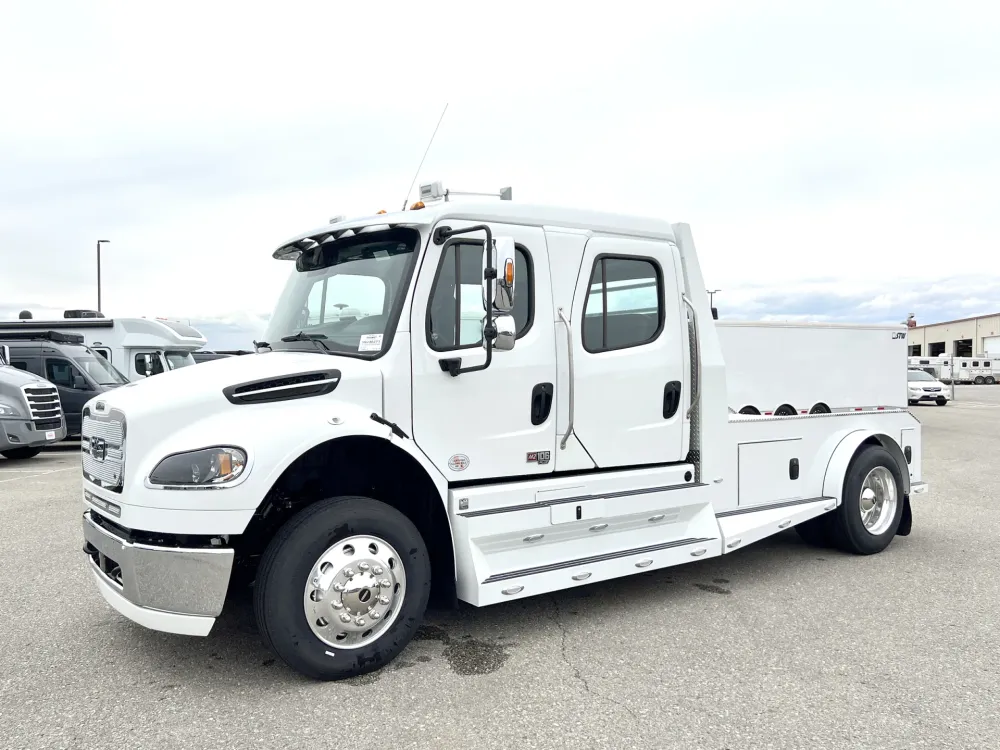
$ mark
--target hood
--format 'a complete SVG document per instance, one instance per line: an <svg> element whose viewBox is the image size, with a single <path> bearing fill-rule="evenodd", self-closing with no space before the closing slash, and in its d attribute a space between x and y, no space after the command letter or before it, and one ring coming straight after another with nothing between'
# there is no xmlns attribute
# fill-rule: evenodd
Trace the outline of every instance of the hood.
<svg viewBox="0 0 1000 750"><path fill-rule="evenodd" d="M52 386L50 382L38 376L11 366L0 366L0 383L18 387L30 385Z"/></svg>
<svg viewBox="0 0 1000 750"><path fill-rule="evenodd" d="M237 408L227 400L223 392L225 388L259 380L291 376L322 370L338 370L341 374L340 382L334 392L338 397L347 398L356 390L352 386L363 381L377 380L379 393L381 389L381 369L376 362L309 352L288 352L283 351L250 354L213 360L154 375L105 392L92 401L102 401L110 408L120 409L128 416L169 412L182 405L186 409L202 407L207 411L217 411L225 407Z"/></svg>

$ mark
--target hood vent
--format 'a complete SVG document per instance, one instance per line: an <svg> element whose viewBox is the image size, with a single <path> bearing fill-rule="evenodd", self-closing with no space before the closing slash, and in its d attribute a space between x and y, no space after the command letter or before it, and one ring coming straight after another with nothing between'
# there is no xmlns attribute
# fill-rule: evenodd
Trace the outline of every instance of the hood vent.
<svg viewBox="0 0 1000 750"><path fill-rule="evenodd" d="M337 386L341 377L341 371L333 369L263 379L229 386L223 389L223 393L230 402L237 405L277 402L309 397L325 395L333 391Z"/></svg>

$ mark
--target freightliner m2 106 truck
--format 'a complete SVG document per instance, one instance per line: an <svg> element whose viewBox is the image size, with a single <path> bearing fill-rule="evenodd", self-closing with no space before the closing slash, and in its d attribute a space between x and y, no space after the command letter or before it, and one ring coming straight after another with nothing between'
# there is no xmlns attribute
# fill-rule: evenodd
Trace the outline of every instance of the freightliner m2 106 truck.
<svg viewBox="0 0 1000 750"><path fill-rule="evenodd" d="M794 526L809 542L863 555L880 552L911 528L911 498L927 489L921 477L921 426L907 411L905 328L867 338L873 348L897 351L879 384L864 378L824 399L828 410L795 403L789 414L739 413L744 403L730 403L726 364L689 227L666 221L497 201L463 204L434 197L408 210L338 221L285 242L272 254L293 266L257 352L169 372L101 395L87 403L83 431L83 529L87 561L101 596L119 612L146 627L181 634L208 636L236 582L252 581L258 627L266 644L293 669L316 679L339 679L379 669L400 654L421 623L430 596L484 606L725 555ZM741 384L740 399L766 412L786 399L748 394ZM483 311L479 327L467 324L473 305ZM842 359L844 382L854 377L855 365ZM775 369L790 382L811 374Z"/></svg>

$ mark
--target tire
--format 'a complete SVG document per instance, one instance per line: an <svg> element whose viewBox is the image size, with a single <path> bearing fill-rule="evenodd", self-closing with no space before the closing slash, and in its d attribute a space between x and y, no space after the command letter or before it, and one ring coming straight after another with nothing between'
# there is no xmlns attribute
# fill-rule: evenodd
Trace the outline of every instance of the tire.
<svg viewBox="0 0 1000 750"><path fill-rule="evenodd" d="M794 407L788 404L783 404L773 411L773 416L793 416L797 414L797 413Z"/></svg>
<svg viewBox="0 0 1000 750"><path fill-rule="evenodd" d="M295 515L280 528L262 556L254 593L254 609L259 630L267 646L292 669L316 680L338 680L372 672L388 664L405 648L421 624L427 606L431 583L431 568L425 542L412 522L399 511L381 502L366 497L335 497L318 502ZM363 583L353 590L354 607L388 607L378 619L365 622L362 617L372 617L361 612L359 625L368 625L368 640L354 622L342 626L340 618L352 610L346 593L334 593L335 581L346 581L348 586L364 578L373 582L370 589ZM311 577L315 568L325 556L339 561L322 574L328 585L324 592L318 588L309 593L327 597L311 605L307 597L307 584L320 579ZM375 541L378 555L350 552L359 563L351 565L343 550L357 537ZM346 627L355 629L348 637L357 640L349 647L338 646L337 633ZM330 616L323 629L329 640L320 640L309 620L320 612L316 624ZM381 592L388 592L389 604L381 605ZM379 579L396 585L380 589ZM381 573L380 560L392 570ZM392 564L393 558L402 568L402 576Z"/></svg>
<svg viewBox="0 0 1000 750"><path fill-rule="evenodd" d="M813 406L810 410L809 414L830 414L831 410L829 406L823 402L819 402Z"/></svg>
<svg viewBox="0 0 1000 750"><path fill-rule="evenodd" d="M985 384L985 378L982 376L976 376L974 380L974 384L977 385L981 385Z"/></svg>
<svg viewBox="0 0 1000 750"><path fill-rule="evenodd" d="M996 379L992 376L987 376L985 379L985 383L988 385L992 385L996 384Z"/></svg>
<svg viewBox="0 0 1000 750"><path fill-rule="evenodd" d="M890 544L900 524L904 506L902 473L893 456L884 447L868 445L856 454L849 467L843 484L843 502L831 515L830 532L833 543L843 551L860 555L876 554L882 551ZM886 480L891 480L891 489L894 493L894 502L890 510L888 496L884 501L883 512L889 515L880 515L872 530L867 529L862 517L862 503L870 502L862 499L863 484L873 471Z"/></svg>
<svg viewBox="0 0 1000 750"><path fill-rule="evenodd" d="M748 405L741 408L738 413L744 415L754 415L759 416L760 412L755 406Z"/></svg>
<svg viewBox="0 0 1000 750"><path fill-rule="evenodd" d="M41 451L41 447L23 447L21 448L16 448L3 451L0 451L0 455L2 455L6 458L12 460L24 460L32 458L38 455Z"/></svg>
<svg viewBox="0 0 1000 750"><path fill-rule="evenodd" d="M936 404L939 406L945 406L947 403L947 399L941 398L940 398L936 400Z"/></svg>
<svg viewBox="0 0 1000 750"><path fill-rule="evenodd" d="M810 519L795 526L795 530L803 541L812 546L826 548L832 546L832 541L830 529L830 525L832 514L829 512L815 518Z"/></svg>

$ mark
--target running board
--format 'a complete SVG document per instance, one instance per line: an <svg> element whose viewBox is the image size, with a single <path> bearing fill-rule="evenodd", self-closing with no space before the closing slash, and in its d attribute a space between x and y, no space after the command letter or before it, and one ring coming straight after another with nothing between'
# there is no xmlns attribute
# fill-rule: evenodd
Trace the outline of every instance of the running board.
<svg viewBox="0 0 1000 750"><path fill-rule="evenodd" d="M754 507L737 509L718 514L717 519L722 539L723 553L728 553L833 510L837 507L837 499L832 497L817 497L815 498L802 498Z"/></svg>

